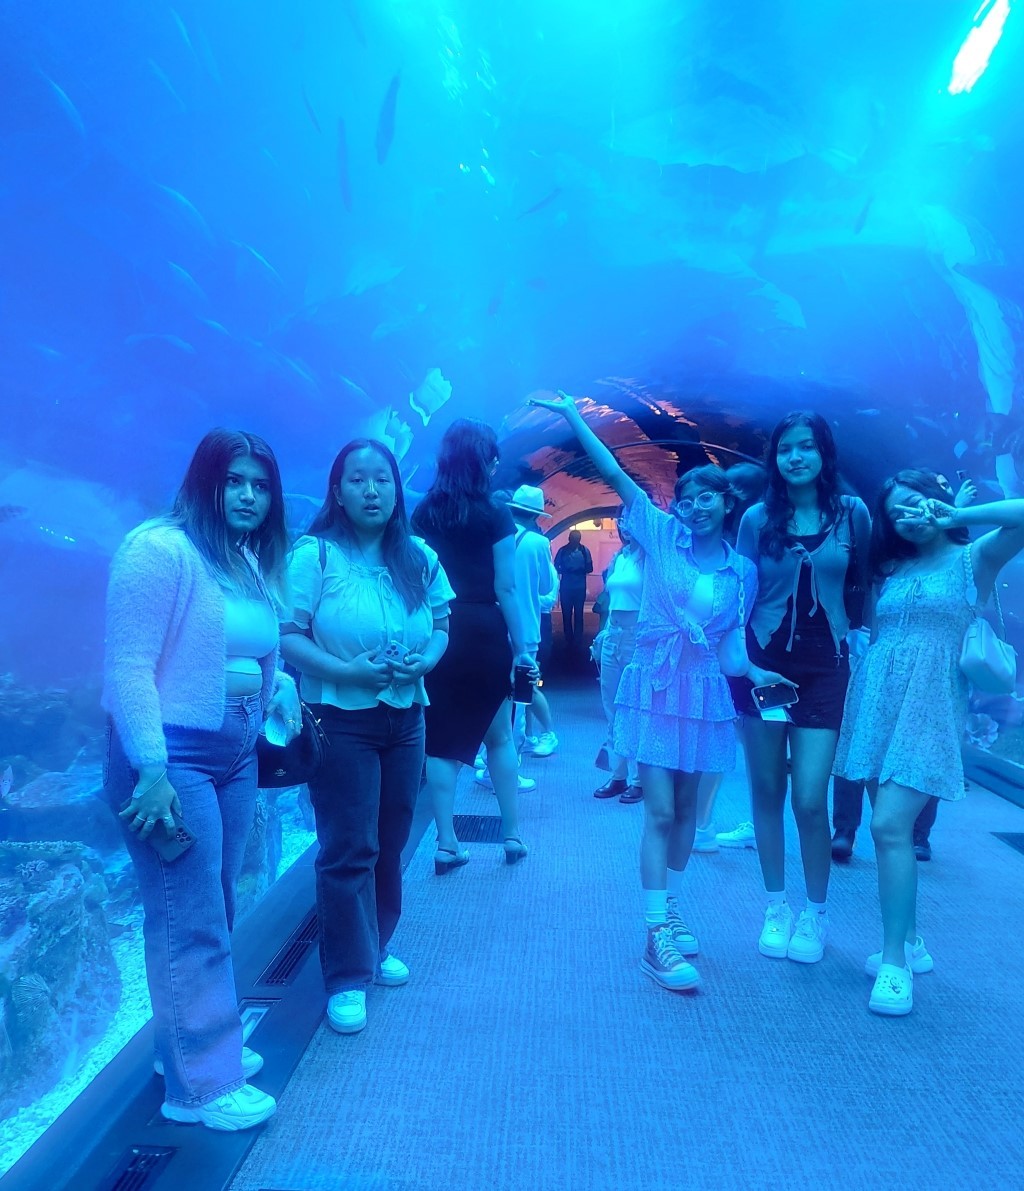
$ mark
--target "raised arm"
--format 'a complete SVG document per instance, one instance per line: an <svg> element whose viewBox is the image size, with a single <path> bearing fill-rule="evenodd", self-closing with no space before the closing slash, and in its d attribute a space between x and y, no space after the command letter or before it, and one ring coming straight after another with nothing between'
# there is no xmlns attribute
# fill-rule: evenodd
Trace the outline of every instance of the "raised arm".
<svg viewBox="0 0 1024 1191"><path fill-rule="evenodd" d="M943 529L997 526L972 543L971 556L979 598L983 600L990 594L1000 570L1016 555L1024 549L1024 499L1011 499L962 508L958 508L937 500L928 500L917 506L900 506L899 511L903 516L913 519L923 517Z"/></svg>
<svg viewBox="0 0 1024 1191"><path fill-rule="evenodd" d="M530 404L562 415L573 430L581 446L594 464L601 476L614 490L625 505L629 506L637 496L642 495L641 489L620 466L612 453L589 427L577 409L574 399L560 390L556 399L531 398Z"/></svg>

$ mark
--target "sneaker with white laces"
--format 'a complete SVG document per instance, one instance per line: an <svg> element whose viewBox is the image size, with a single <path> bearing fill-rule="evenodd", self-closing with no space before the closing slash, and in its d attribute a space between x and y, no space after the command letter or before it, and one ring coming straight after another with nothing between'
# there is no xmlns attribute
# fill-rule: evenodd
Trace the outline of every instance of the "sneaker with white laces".
<svg viewBox="0 0 1024 1191"><path fill-rule="evenodd" d="M532 749L532 755L541 758L550 756L558 749L558 738L554 732L545 732L540 735Z"/></svg>
<svg viewBox="0 0 1024 1191"><path fill-rule="evenodd" d="M264 1066L263 1057L248 1047L242 1046L241 1063L243 1076L248 1079L258 1073ZM155 1073L162 1077L164 1073L164 1065L158 1055L153 1064Z"/></svg>
<svg viewBox="0 0 1024 1191"><path fill-rule="evenodd" d="M719 851L719 845L714 825L710 825L705 828L697 827L695 834L692 851L702 853L713 853Z"/></svg>
<svg viewBox="0 0 1024 1191"><path fill-rule="evenodd" d="M715 840L720 847L733 848L747 848L756 849L756 840L753 826L751 822L743 822L731 831L716 833Z"/></svg>
<svg viewBox="0 0 1024 1191"><path fill-rule="evenodd" d="M641 961L641 969L664 988L675 991L695 988L701 982L698 972L681 954L674 940L670 924L667 922L648 927L646 948Z"/></svg>
<svg viewBox="0 0 1024 1191"><path fill-rule="evenodd" d="M793 914L787 903L769 903L766 910L764 924L759 940L758 947L761 954L773 958L786 958L793 929Z"/></svg>
<svg viewBox="0 0 1024 1191"><path fill-rule="evenodd" d="M409 968L399 959L388 952L380 961L380 970L376 980L379 984L393 987L403 985L408 982L410 975Z"/></svg>
<svg viewBox="0 0 1024 1191"><path fill-rule="evenodd" d="M164 1102L161 1107L161 1113L166 1119L181 1123L200 1124L214 1130L230 1132L251 1128L265 1121L275 1113L277 1105L274 1098L247 1084L235 1091L227 1093L201 1106L189 1107Z"/></svg>
<svg viewBox="0 0 1024 1191"><path fill-rule="evenodd" d="M931 972L934 968L934 961L927 948L922 937L917 936L914 944L905 943L906 964L915 975ZM865 971L868 975L876 976L880 968L882 952L880 951L869 956L865 963Z"/></svg>
<svg viewBox="0 0 1024 1191"><path fill-rule="evenodd" d="M329 1024L337 1032L347 1034L360 1032L366 1024L366 995L363 989L343 991L332 995L328 998L327 1015Z"/></svg>
<svg viewBox="0 0 1024 1191"><path fill-rule="evenodd" d="M523 741L522 752L528 754L532 754L540 738L536 735L530 736L529 735L524 737Z"/></svg>
<svg viewBox="0 0 1024 1191"><path fill-rule="evenodd" d="M909 1014L913 1007L913 973L910 968L881 963L869 999L869 1008L872 1012L885 1016L903 1016Z"/></svg>
<svg viewBox="0 0 1024 1191"><path fill-rule="evenodd" d="M800 915L788 945L787 954L790 960L803 963L816 963L823 958L828 926L828 915L815 910L805 909Z"/></svg>
<svg viewBox="0 0 1024 1191"><path fill-rule="evenodd" d="M699 946L697 938L690 928L686 925L679 913L677 900L670 897L667 901L667 921L677 948L682 956L689 957L697 955L699 951Z"/></svg>
<svg viewBox="0 0 1024 1191"><path fill-rule="evenodd" d="M488 768L483 768L475 771L474 778L475 782L488 789L493 791L494 787ZM524 777L520 774L518 777L518 790L522 793L527 793L536 789L537 784L536 780Z"/></svg>

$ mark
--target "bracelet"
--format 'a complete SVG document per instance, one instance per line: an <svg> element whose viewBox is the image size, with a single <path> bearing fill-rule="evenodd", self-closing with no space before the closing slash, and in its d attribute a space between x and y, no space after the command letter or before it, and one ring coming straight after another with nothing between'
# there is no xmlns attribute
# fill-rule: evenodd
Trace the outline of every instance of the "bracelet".
<svg viewBox="0 0 1024 1191"><path fill-rule="evenodd" d="M133 801L141 798L150 791L168 775L166 767L159 776L143 790L134 792L132 796Z"/></svg>

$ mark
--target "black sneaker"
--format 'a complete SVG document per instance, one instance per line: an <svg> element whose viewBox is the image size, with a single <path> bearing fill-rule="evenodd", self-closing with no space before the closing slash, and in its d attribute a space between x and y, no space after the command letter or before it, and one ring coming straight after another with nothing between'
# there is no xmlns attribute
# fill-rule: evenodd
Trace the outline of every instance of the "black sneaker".
<svg viewBox="0 0 1024 1191"><path fill-rule="evenodd" d="M855 832L843 829L837 829L834 834L831 847L831 854L833 859L842 863L849 861L854 850Z"/></svg>

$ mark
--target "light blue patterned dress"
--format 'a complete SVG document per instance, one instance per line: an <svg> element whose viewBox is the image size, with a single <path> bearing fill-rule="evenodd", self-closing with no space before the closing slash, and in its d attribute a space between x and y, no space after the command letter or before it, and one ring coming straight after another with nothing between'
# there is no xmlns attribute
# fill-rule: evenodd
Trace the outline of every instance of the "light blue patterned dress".
<svg viewBox="0 0 1024 1191"><path fill-rule="evenodd" d="M735 767L735 708L718 660L717 647L728 632L743 625L757 595L757 573L754 564L723 543L722 565L713 574L712 616L702 622L696 621L687 608L700 572L690 549L691 533L676 517L658 510L646 496L636 496L621 523L647 554L635 654L624 670L615 696L614 752L639 762L681 772L725 772Z"/></svg>
<svg viewBox="0 0 1024 1191"><path fill-rule="evenodd" d="M962 639L975 613L968 599L968 580L963 551L956 551L945 566L933 574L896 574L885 581L876 604L876 638L855 668L848 691L833 772L855 781L893 782L950 801L964 798L961 747L968 707L968 683L958 665Z"/></svg>

